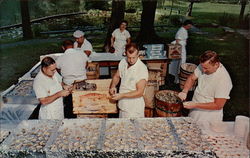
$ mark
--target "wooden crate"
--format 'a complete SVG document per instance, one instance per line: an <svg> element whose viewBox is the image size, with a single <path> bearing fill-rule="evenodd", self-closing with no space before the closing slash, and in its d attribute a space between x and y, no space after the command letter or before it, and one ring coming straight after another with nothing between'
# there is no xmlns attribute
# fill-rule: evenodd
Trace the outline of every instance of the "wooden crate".
<svg viewBox="0 0 250 158"><path fill-rule="evenodd" d="M182 46L179 44L168 44L168 59L180 59L181 58Z"/></svg>
<svg viewBox="0 0 250 158"><path fill-rule="evenodd" d="M111 101L111 96L109 95L109 91L73 91L73 95L72 93L73 99L73 113L76 114L100 114L117 113L117 109L116 102L112 100Z"/></svg>
<svg viewBox="0 0 250 158"><path fill-rule="evenodd" d="M155 71L153 70L157 71L157 70L161 72L160 75L164 77L166 76L167 70L167 63L147 63L148 70L151 71L149 70Z"/></svg>
<svg viewBox="0 0 250 158"><path fill-rule="evenodd" d="M111 97L109 93L109 87L112 80L113 79L100 79L98 80L86 80L87 83L92 83L96 84L97 89L94 91L89 91L73 90L73 95L72 93L73 99L73 112L76 114L100 114L117 113L116 101L111 100ZM81 116L84 117L86 116Z"/></svg>
<svg viewBox="0 0 250 158"><path fill-rule="evenodd" d="M100 69L99 64L95 62L90 62L92 63L88 63L88 66L86 74L87 75L87 79L98 79L100 75Z"/></svg>
<svg viewBox="0 0 250 158"><path fill-rule="evenodd" d="M87 83L92 83L96 84L97 88L96 91L107 91L108 93L109 89L112 79L97 79L95 80L86 80Z"/></svg>

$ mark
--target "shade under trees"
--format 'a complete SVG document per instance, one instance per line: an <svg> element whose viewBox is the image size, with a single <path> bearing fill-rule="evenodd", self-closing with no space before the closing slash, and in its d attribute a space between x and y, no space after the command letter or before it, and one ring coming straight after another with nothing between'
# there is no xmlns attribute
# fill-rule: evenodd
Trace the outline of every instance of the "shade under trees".
<svg viewBox="0 0 250 158"><path fill-rule="evenodd" d="M141 21L140 31L136 39L136 42L140 45L141 45L145 43L153 43L158 42L159 38L156 34L154 27L155 12L156 10L157 4L157 0L142 0L143 12L142 10Z"/></svg>
<svg viewBox="0 0 250 158"><path fill-rule="evenodd" d="M33 38L33 34L31 28L30 17L29 12L28 1L30 0L20 0L21 12L22 22L23 38L25 39L29 39Z"/></svg>
<svg viewBox="0 0 250 158"><path fill-rule="evenodd" d="M119 27L119 23L124 19L125 5L125 0L113 0L112 3L112 11L111 15L110 22L106 37L104 46L104 50L107 51L109 50L111 43L110 38L111 40L111 35L114 29L115 29Z"/></svg>

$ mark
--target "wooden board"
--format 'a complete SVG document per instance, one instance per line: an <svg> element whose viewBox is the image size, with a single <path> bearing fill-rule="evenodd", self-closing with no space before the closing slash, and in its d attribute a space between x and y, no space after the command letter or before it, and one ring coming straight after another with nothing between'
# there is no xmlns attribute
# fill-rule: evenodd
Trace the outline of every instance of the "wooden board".
<svg viewBox="0 0 250 158"><path fill-rule="evenodd" d="M111 99L111 98L108 91L73 91L73 95L72 93L73 99L73 110L74 114L100 114L117 113L117 109L116 102L112 100Z"/></svg>

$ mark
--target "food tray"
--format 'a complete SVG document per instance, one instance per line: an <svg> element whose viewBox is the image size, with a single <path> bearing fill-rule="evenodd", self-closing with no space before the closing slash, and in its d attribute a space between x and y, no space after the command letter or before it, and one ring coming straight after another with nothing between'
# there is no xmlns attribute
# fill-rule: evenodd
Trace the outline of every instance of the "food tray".
<svg viewBox="0 0 250 158"><path fill-rule="evenodd" d="M107 119L106 122L105 130L105 134L103 137L103 139L102 150L107 152L108 151L127 151L131 150L136 151L139 149L138 146L138 137L136 131L136 129L133 122L130 121L130 119Z"/></svg>
<svg viewBox="0 0 250 158"><path fill-rule="evenodd" d="M211 145L214 151L218 157L223 158L229 157L238 158L249 158L249 151L246 146L244 142L235 136L233 135L226 134L222 133L224 134L206 135L204 136Z"/></svg>
<svg viewBox="0 0 250 158"><path fill-rule="evenodd" d="M16 84L14 88L4 95L3 94L3 99L4 103L15 104L38 104L39 102L36 97L35 92L33 90L33 80L22 80Z"/></svg>
<svg viewBox="0 0 250 158"><path fill-rule="evenodd" d="M146 151L154 151L177 150L179 149L178 145L178 141L176 136L173 132L172 128L168 123L168 121L164 118L145 118L143 119L139 119L135 120L136 126L138 129L139 135L140 146L141 150Z"/></svg>
<svg viewBox="0 0 250 158"><path fill-rule="evenodd" d="M73 158L75 155L84 156L86 152L95 151L99 149L100 149L101 129L105 126L105 120L103 119L66 119L62 121L62 125L59 127L58 131L53 134L47 144L45 148L47 156L48 157L60 157L60 158L72 156Z"/></svg>
<svg viewBox="0 0 250 158"><path fill-rule="evenodd" d="M177 135L178 138L180 142L179 143L182 150L189 151L212 151L211 147L209 147L209 142L208 144L207 140L202 137L202 133L199 127L194 122L191 118L187 117L181 117L179 118L171 118L170 123L173 127L173 129Z"/></svg>
<svg viewBox="0 0 250 158"><path fill-rule="evenodd" d="M15 131L2 143L1 150L2 154L7 157L14 156L19 157L17 156L26 157L45 157L44 147L52 133L58 128L60 120L25 120L20 123Z"/></svg>
<svg viewBox="0 0 250 158"><path fill-rule="evenodd" d="M32 72L31 70L30 76L31 78L35 78L39 72L41 68L41 64L39 64Z"/></svg>
<svg viewBox="0 0 250 158"><path fill-rule="evenodd" d="M4 129L0 129L0 144L9 136L10 132L10 130Z"/></svg>

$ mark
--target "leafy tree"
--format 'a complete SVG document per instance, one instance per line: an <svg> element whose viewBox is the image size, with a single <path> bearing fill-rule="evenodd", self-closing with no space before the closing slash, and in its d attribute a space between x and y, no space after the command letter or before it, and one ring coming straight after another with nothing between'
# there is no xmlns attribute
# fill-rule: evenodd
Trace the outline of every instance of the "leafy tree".
<svg viewBox="0 0 250 158"><path fill-rule="evenodd" d="M142 10L141 21L140 31L136 39L137 43L140 45L146 43L153 43L158 41L159 39L155 32L154 25L155 13L157 4L157 0L142 0L143 12Z"/></svg>
<svg viewBox="0 0 250 158"><path fill-rule="evenodd" d="M241 7L239 19L240 19L241 22L242 20L244 15L245 9L246 3L247 5L247 0L240 0Z"/></svg>
<svg viewBox="0 0 250 158"><path fill-rule="evenodd" d="M28 0L20 0L21 12L22 21L23 37L25 39L29 39L33 38L33 34L31 28L30 17L29 13Z"/></svg>
<svg viewBox="0 0 250 158"><path fill-rule="evenodd" d="M112 3L112 11L111 15L110 22L106 38L104 46L104 50L107 51L109 50L111 42L110 39L111 41L111 35L114 29L118 28L119 27L119 23L124 19L125 3L125 0L113 0Z"/></svg>

